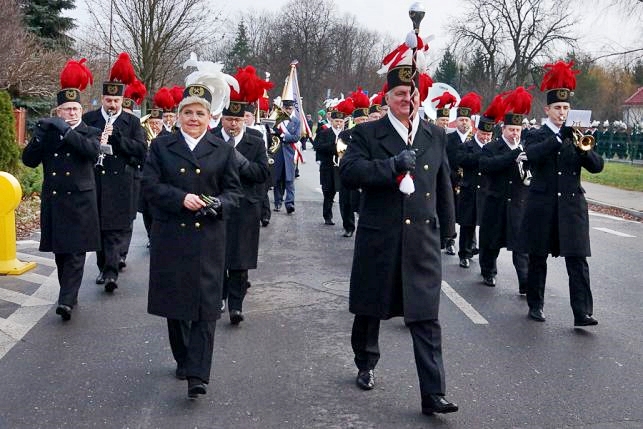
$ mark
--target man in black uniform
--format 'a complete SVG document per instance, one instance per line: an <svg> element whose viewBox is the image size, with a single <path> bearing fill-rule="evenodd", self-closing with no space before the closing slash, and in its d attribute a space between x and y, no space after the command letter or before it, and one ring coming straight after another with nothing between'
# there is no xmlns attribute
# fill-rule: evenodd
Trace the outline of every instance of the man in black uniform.
<svg viewBox="0 0 643 429"><path fill-rule="evenodd" d="M239 93L231 91L231 97L238 99L231 100L229 106L222 111L221 126L214 131L215 135L235 148L235 155L237 160L243 193L238 206L231 209L226 225L226 271L222 299L227 300L230 321L234 326L244 320L243 309L243 302L250 284L248 280L248 270L257 268L260 229L261 206L265 190L264 184L268 177L268 164L264 141L259 137L248 132L244 122L244 114L250 109L245 97L248 92L246 86L250 81L239 76L243 71L236 74L240 87Z"/></svg>
<svg viewBox="0 0 643 429"><path fill-rule="evenodd" d="M589 269L586 258L591 255L590 248L588 208L580 182L582 167L591 173L598 173L603 170L604 160L590 147L582 147L576 144L572 128L565 125L570 106L570 96L576 85L575 75L571 68L573 64L559 61L555 64L546 64L548 72L544 75L541 90L547 90L547 104L544 109L547 119L542 127L528 136L525 149L533 175L529 191L523 228L525 239L524 245L529 254L527 301L529 306L528 316L533 320L541 322L545 321L543 310L548 253L555 257L564 255L569 279L570 300L576 326L589 326L599 324L593 316L593 301L590 286Z"/></svg>
<svg viewBox="0 0 643 429"><path fill-rule="evenodd" d="M96 280L96 284L104 284L105 290L111 293L117 288L119 265L125 245L131 232L133 219L136 211L136 205L133 197L135 172L144 162L147 148L144 131L137 117L122 110L122 106L125 77L114 76L114 71L119 69L116 64L123 59L122 53L112 69L111 81L103 83L102 105L100 109L86 113L83 117L84 122L102 130L101 145L110 145L112 154L105 154L96 169L96 179L100 220L102 250L97 253L97 264L100 272Z"/></svg>
<svg viewBox="0 0 643 429"><path fill-rule="evenodd" d="M50 251L54 253L60 287L60 291L56 311L65 321L70 320L73 307L75 306L83 275L86 252L100 250L100 239L96 193L93 168L99 153L99 139L101 130L88 126L81 121L82 109L80 91L86 87L92 75L82 62L69 61L61 74L62 89L57 95L56 117L39 120L30 142L24 150L22 157L24 164L34 168L43 163L43 183L41 195L41 230L40 251Z"/></svg>
<svg viewBox="0 0 643 429"><path fill-rule="evenodd" d="M460 145L470 140L473 136L471 120L471 116L477 114L481 108L481 97L473 91L462 97L457 107L456 130L447 135L447 155L451 173L451 177L454 199L455 202L460 189L462 178L462 172L457 163L457 156ZM448 255L455 255L455 239L458 234L454 234L453 236L447 239L445 253ZM457 215L457 206L456 208L456 217Z"/></svg>
<svg viewBox="0 0 643 429"><path fill-rule="evenodd" d="M520 142L523 117L529 113L531 97L521 86L506 97L508 103L516 96L526 95L529 99L527 103L521 103L524 110L519 111L514 107L515 103L508 104L506 108L512 110L504 115L504 123L502 127L502 134L497 140L484 146L479 162L479 168L484 178L484 184L481 192L480 215L480 251L479 262L484 285L494 287L496 283L497 266L496 262L501 248L505 247L512 252L512 260L518 277L519 293L526 293L528 255L519 250L519 242L521 238L521 224L525 208L528 186L520 172L526 169L526 157Z"/></svg>
<svg viewBox="0 0 643 429"><path fill-rule="evenodd" d="M440 241L454 234L454 204L450 181L444 130L420 119L417 113L421 93L427 94L428 88L418 90L412 82L413 72L409 62L390 69L387 76L389 90L385 98L390 111L384 118L357 126L353 131L351 142L340 164L341 178L346 187L363 189L350 284L349 309L355 316L351 338L354 360L358 370L356 383L359 388L369 391L375 387L374 369L380 357L378 341L380 320L403 316L412 336L421 395L422 412L426 414L455 412L459 408L445 398L445 379L441 349L441 328L438 318L441 282ZM407 172L413 175L414 192L409 193ZM411 128L411 148L407 145L409 128Z"/></svg>

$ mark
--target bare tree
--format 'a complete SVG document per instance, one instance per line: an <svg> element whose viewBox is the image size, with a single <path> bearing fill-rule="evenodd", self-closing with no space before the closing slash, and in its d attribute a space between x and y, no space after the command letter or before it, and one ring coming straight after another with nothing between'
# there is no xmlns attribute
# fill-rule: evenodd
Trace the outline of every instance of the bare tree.
<svg viewBox="0 0 643 429"><path fill-rule="evenodd" d="M94 45L103 57L109 56L110 60L120 51L128 52L131 56L137 75L151 92L166 84L175 83L185 74L180 67L191 51L201 53L214 40L217 16L209 9L207 0L109 0L92 1L86 0L92 23L89 28L84 29L83 34L88 35L83 39L86 44ZM112 27L104 24L112 21Z"/></svg>
<svg viewBox="0 0 643 429"><path fill-rule="evenodd" d="M502 89L516 85L532 83L531 71L538 65L551 57L556 48L575 45L576 39L572 32L575 21L574 15L570 13L568 3L549 0L467 0L467 8L462 18L449 28L454 40L457 55L459 49L464 57L471 56L474 51L483 51L487 58L488 76Z"/></svg>

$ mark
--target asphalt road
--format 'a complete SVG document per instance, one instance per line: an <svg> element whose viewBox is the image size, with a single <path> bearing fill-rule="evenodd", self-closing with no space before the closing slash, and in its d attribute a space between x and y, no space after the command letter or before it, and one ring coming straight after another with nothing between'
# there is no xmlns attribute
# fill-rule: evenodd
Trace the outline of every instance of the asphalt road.
<svg viewBox="0 0 643 429"><path fill-rule="evenodd" d="M97 273L94 255L89 255L79 305L70 322L64 324L52 310L58 288L50 261L52 254L39 254L36 243L20 243L19 252L25 259L30 253L41 262L36 277L0 282L0 428L520 428L643 428L643 294L641 276L643 224L596 215L590 215L593 257L589 261L598 327L574 330L563 260L550 258L545 307L547 323L528 321L526 301L517 293L517 282L509 254L501 250L497 288L482 285L476 258L468 271L459 267L457 257L443 256L444 278L441 311L448 397L461 406L458 414L430 417L420 414L419 392L410 337L400 318L382 322L380 342L382 356L376 371L376 388L368 393L355 388L350 336L352 320L347 301L353 241L343 237L336 205L336 227L323 226L317 170L310 150L304 153L310 159L297 182L297 202L295 214L273 213L272 223L262 230L259 269L250 272L251 288L244 307L246 319L239 327L232 327L225 316L217 325L212 379L207 396L196 401L186 399L186 382L176 380L164 319L146 314L148 254L141 220L137 221L127 266L112 297L93 281Z"/></svg>

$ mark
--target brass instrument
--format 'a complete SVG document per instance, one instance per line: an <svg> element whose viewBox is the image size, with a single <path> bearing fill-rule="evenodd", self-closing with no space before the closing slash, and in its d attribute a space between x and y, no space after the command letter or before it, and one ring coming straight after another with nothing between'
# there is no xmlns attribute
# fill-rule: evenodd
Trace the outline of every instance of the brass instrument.
<svg viewBox="0 0 643 429"><path fill-rule="evenodd" d="M523 161L519 161L521 162L518 162L518 168L520 177L522 181L525 186L530 186L531 180L532 178L532 174L529 168L525 166ZM519 143L519 139L515 139L518 144L519 149L520 148L521 152L524 152L524 148L523 148L522 144Z"/></svg>
<svg viewBox="0 0 643 429"><path fill-rule="evenodd" d="M267 151L268 153L268 163L269 165L273 165L275 161L274 160L273 155L277 153L281 146L281 140L278 136L274 135L271 138L271 144Z"/></svg>
<svg viewBox="0 0 643 429"><path fill-rule="evenodd" d="M140 123L145 131L148 148L152 140L157 137L157 135L152 129L148 121L149 117L150 119L151 114L143 115L140 119Z"/></svg>
<svg viewBox="0 0 643 429"><path fill-rule="evenodd" d="M591 135L586 135L577 127L571 127L573 130L573 141L575 146L582 151L586 152L592 150L595 145L595 138Z"/></svg>
<svg viewBox="0 0 643 429"><path fill-rule="evenodd" d="M347 145L341 138L337 137L336 142L336 154L333 158L333 164L337 167L339 167L339 164L346 151L348 146Z"/></svg>

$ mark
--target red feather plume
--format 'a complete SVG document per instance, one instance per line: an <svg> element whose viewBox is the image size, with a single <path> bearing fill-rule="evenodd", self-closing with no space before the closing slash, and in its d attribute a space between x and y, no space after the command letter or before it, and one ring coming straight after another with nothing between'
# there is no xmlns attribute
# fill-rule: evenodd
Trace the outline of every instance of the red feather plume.
<svg viewBox="0 0 643 429"><path fill-rule="evenodd" d="M136 78L135 72L129 55L124 52L120 53L117 59L114 63L111 69L110 73L109 80L113 82L121 82L126 85L132 84Z"/></svg>
<svg viewBox="0 0 643 429"><path fill-rule="evenodd" d="M507 94L504 100L506 108L504 112L510 113L526 115L530 112L531 108L532 98L532 94L521 85L514 90Z"/></svg>
<svg viewBox="0 0 643 429"><path fill-rule="evenodd" d="M364 108L368 108L370 105L370 100L367 94L363 92L362 87L358 87L356 91L352 92L349 96L353 101L355 109Z"/></svg>
<svg viewBox="0 0 643 429"><path fill-rule="evenodd" d="M466 107L471 109L471 114L474 115L480 113L481 107L482 97L475 92L469 92L462 97L457 107Z"/></svg>
<svg viewBox="0 0 643 429"><path fill-rule="evenodd" d="M141 105L142 102L147 94L147 90L144 84L140 80L136 79L136 80L127 86L124 91L124 97L132 99L137 105Z"/></svg>
<svg viewBox="0 0 643 429"><path fill-rule="evenodd" d="M430 88L433 84L433 80L432 79L429 75L425 73L421 73L419 76L419 84L420 102L424 101L428 97L428 93Z"/></svg>
<svg viewBox="0 0 643 429"><path fill-rule="evenodd" d="M446 90L443 94L431 100L431 102L437 102L436 109L451 108L457 103L457 98L451 93Z"/></svg>
<svg viewBox="0 0 643 429"><path fill-rule="evenodd" d="M502 95L496 95L484 113L483 116L494 119L495 124L502 120L506 110L505 102Z"/></svg>
<svg viewBox="0 0 643 429"><path fill-rule="evenodd" d="M350 98L346 98L339 103L335 106L335 110L339 111L345 114L346 116L350 116L355 109L354 101Z"/></svg>
<svg viewBox="0 0 643 429"><path fill-rule="evenodd" d="M237 79L240 89L240 93L238 93L231 88L231 99L250 103L254 103L263 97L266 91L273 88L274 84L261 78L257 75L256 70L251 64L242 68L238 68L234 77Z"/></svg>
<svg viewBox="0 0 643 429"><path fill-rule="evenodd" d="M371 105L381 105L384 96L384 92L379 91L371 100Z"/></svg>
<svg viewBox="0 0 643 429"><path fill-rule="evenodd" d="M68 60L60 74L60 79L61 89L71 88L75 88L81 91L85 89L89 85L93 84L93 75L86 65L86 59L84 57L78 61Z"/></svg>
<svg viewBox="0 0 643 429"><path fill-rule="evenodd" d="M170 89L166 87L161 87L156 93L153 98L153 102L155 106L164 110L172 110L176 107L176 103L172 93Z"/></svg>
<svg viewBox="0 0 643 429"><path fill-rule="evenodd" d="M540 91L546 91L554 89L565 88L573 91L576 87L576 75L581 72L578 70L573 70L574 61L569 61L569 63L560 60L553 64L545 64L544 68L547 70L541 83Z"/></svg>
<svg viewBox="0 0 643 429"><path fill-rule="evenodd" d="M259 109L263 111L268 111L270 106L269 105L269 99L267 98L263 98L263 97L259 99Z"/></svg>
<svg viewBox="0 0 643 429"><path fill-rule="evenodd" d="M174 100L174 107L178 106L179 104L182 100L183 99L184 87L175 85L170 90L171 93Z"/></svg>

